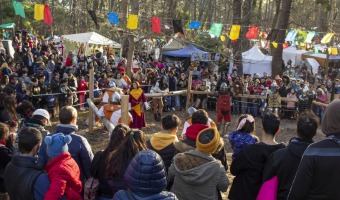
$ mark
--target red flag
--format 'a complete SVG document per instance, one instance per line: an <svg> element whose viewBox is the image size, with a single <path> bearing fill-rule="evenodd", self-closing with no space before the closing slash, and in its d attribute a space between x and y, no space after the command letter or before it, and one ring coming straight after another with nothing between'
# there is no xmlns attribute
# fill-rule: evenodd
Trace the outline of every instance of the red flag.
<svg viewBox="0 0 340 200"><path fill-rule="evenodd" d="M51 25L53 23L53 19L49 6L46 4L44 8L44 23L48 25Z"/></svg>
<svg viewBox="0 0 340 200"><path fill-rule="evenodd" d="M256 39L258 35L259 30L258 27L254 26L252 26L252 28L251 26L246 34L246 38L249 39Z"/></svg>
<svg viewBox="0 0 340 200"><path fill-rule="evenodd" d="M160 34L161 32L161 22L159 17L153 17L151 18L152 24L152 29L155 33Z"/></svg>

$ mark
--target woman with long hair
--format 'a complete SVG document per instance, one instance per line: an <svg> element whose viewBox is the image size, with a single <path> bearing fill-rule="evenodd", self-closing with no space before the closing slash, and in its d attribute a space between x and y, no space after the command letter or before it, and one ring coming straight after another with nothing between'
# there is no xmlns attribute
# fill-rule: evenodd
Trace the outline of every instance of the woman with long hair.
<svg viewBox="0 0 340 200"><path fill-rule="evenodd" d="M98 198L100 200L112 199L113 194L111 186L109 184L109 180L106 175L105 170L106 172L106 161L111 153L112 152L116 150L122 142L126 135L126 133L131 129L126 125L122 124L118 124L114 129L111 134L109 143L105 149L105 150L97 152L95 155L93 160L91 164L91 173L92 177L98 178L99 181Z"/></svg>
<svg viewBox="0 0 340 200"><path fill-rule="evenodd" d="M124 174L130 162L136 154L143 150L147 150L145 136L142 130L134 129L128 131L125 137L119 146L115 151L111 151L106 159L106 176L113 192L113 194L122 189L126 189L126 185L124 179Z"/></svg>
<svg viewBox="0 0 340 200"><path fill-rule="evenodd" d="M3 109L0 113L0 122L6 123L8 121L13 120L18 122L19 120L19 118L16 112L16 107L17 103L16 102L16 98L12 96L7 96L4 100L4 111Z"/></svg>
<svg viewBox="0 0 340 200"><path fill-rule="evenodd" d="M148 108L149 110L149 106L145 97L144 92L140 87L138 82L134 81L132 83L129 95L129 107L131 108L131 112L133 119L129 126L132 128L138 128L140 129L146 126L145 120L144 109L144 104L147 110Z"/></svg>

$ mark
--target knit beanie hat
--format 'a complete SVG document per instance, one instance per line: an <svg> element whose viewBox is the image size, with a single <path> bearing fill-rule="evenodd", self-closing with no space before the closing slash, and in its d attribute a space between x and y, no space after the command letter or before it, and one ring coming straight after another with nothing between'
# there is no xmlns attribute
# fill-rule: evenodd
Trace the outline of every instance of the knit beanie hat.
<svg viewBox="0 0 340 200"><path fill-rule="evenodd" d="M66 136L62 133L57 133L51 136L46 136L44 140L47 146L47 155L52 158L54 158L64 152L68 152L68 145L71 141L72 140L71 136L67 135Z"/></svg>
<svg viewBox="0 0 340 200"><path fill-rule="evenodd" d="M201 152L210 154L215 152L220 142L220 135L217 129L215 128L205 128L207 129L203 129L199 134L196 141L196 146L197 150Z"/></svg>
<svg viewBox="0 0 340 200"><path fill-rule="evenodd" d="M333 100L328 106L324 114L322 122L322 127L321 125L322 130L325 135L340 135L340 101L338 98L337 100Z"/></svg>

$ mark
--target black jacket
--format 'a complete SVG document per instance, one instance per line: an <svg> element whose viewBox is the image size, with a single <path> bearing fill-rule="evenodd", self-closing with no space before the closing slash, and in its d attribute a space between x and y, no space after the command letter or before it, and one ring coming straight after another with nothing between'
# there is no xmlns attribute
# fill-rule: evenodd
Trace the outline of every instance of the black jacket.
<svg viewBox="0 0 340 200"><path fill-rule="evenodd" d="M8 163L11 161L12 157L12 151L4 145L0 144L0 177L0 193L5 193L6 191L6 190L3 178L4 176L4 171Z"/></svg>
<svg viewBox="0 0 340 200"><path fill-rule="evenodd" d="M264 169L263 176L263 182L269 180L275 176L277 176L279 181L278 183L278 187L277 200L286 200L297 170L301 159L303 154L305 150L312 142L298 138L292 138L287 148L281 149L273 153L267 162Z"/></svg>
<svg viewBox="0 0 340 200"><path fill-rule="evenodd" d="M36 163L32 162L32 160L22 156L14 156L11 162L7 166L5 170L4 180L6 185L6 188L11 199L16 200L35 200L34 193L34 186L35 182L39 175L43 173L43 169L39 167Z"/></svg>
<svg viewBox="0 0 340 200"><path fill-rule="evenodd" d="M340 181L340 144L339 146L340 140L336 141L330 139L326 139L310 145L305 151L302 158L289 194L287 200L298 200L302 199L315 200L320 199L335 200L339 200L340 198L339 179Z"/></svg>
<svg viewBox="0 0 340 200"><path fill-rule="evenodd" d="M150 150L152 150L159 154L163 161L165 166L166 171L168 171L168 169L170 166L173 158L177 153L175 146L173 143L169 145L163 149L159 150L156 150L151 144L150 140L149 139L146 143L147 148Z"/></svg>
<svg viewBox="0 0 340 200"><path fill-rule="evenodd" d="M232 162L230 167L230 171L235 177L229 193L229 200L252 200L256 199L256 197L262 184L262 175L264 167L267 161L271 154L277 150L285 147L284 144L270 145L261 142L256 144L247 145Z"/></svg>

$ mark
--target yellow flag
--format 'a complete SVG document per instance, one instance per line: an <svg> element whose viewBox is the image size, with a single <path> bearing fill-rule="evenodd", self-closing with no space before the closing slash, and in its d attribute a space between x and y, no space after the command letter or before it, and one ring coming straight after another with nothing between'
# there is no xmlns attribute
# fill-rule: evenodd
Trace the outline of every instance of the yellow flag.
<svg viewBox="0 0 340 200"><path fill-rule="evenodd" d="M220 36L221 41L223 41L224 42L226 38L224 37L226 36Z"/></svg>
<svg viewBox="0 0 340 200"><path fill-rule="evenodd" d="M126 28L133 30L138 28L138 15L130 15L129 14L128 19L127 23Z"/></svg>
<svg viewBox="0 0 340 200"><path fill-rule="evenodd" d="M34 7L34 19L37 20L43 20L44 18L44 7L46 7L42 4L36 4Z"/></svg>
<svg viewBox="0 0 340 200"><path fill-rule="evenodd" d="M230 35L229 36L231 40L237 40L239 38L240 30L241 26L239 25L232 25L230 32Z"/></svg>
<svg viewBox="0 0 340 200"><path fill-rule="evenodd" d="M332 38L334 34L335 33L327 33L323 38L321 41L321 43L325 44L330 42L330 41Z"/></svg>
<svg viewBox="0 0 340 200"><path fill-rule="evenodd" d="M336 48L332 48L331 50L331 54L334 55L338 55L338 49Z"/></svg>
<svg viewBox="0 0 340 200"><path fill-rule="evenodd" d="M327 48L328 54L331 54L332 50L331 48Z"/></svg>
<svg viewBox="0 0 340 200"><path fill-rule="evenodd" d="M276 48L278 47L278 43L276 42L272 42L273 47Z"/></svg>
<svg viewBox="0 0 340 200"><path fill-rule="evenodd" d="M142 105L138 104L131 109L134 110L138 116L141 116L141 106Z"/></svg>

